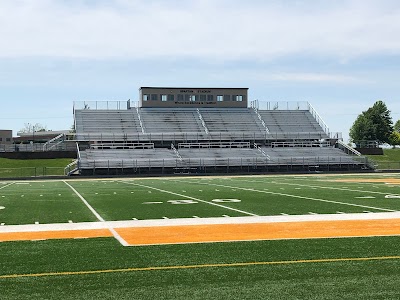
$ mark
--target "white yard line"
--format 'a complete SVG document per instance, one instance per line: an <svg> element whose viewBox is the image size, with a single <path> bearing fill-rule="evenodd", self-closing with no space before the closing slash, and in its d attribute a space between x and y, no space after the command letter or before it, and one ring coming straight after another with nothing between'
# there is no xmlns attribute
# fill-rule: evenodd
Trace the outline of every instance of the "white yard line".
<svg viewBox="0 0 400 300"><path fill-rule="evenodd" d="M0 190L5 188L14 184L16 182L12 182L4 186L0 187Z"/></svg>
<svg viewBox="0 0 400 300"><path fill-rule="evenodd" d="M252 213L237 209L233 208L223 205L207 201L181 194L161 189L136 183L125 181L120 181L126 184L134 185L144 187L151 189L156 190L160 192L167 193L185 198L197 201L211 205L215 206L234 211L244 214L252 216L259 216L257 215Z"/></svg>
<svg viewBox="0 0 400 300"><path fill-rule="evenodd" d="M77 190L68 183L67 182L63 180L63 182L73 190L73 191L81 200L94 215L99 221L104 223L106 222L100 215L87 201ZM129 246L129 245L115 230L115 229L110 226L108 227L107 227L116 239L124 246Z"/></svg>
<svg viewBox="0 0 400 300"><path fill-rule="evenodd" d="M400 220L400 212L385 212L381 213L362 213L340 214L297 215L258 216L224 217L202 218L157 219L149 220L135 220L117 221L95 222L63 223L48 224L10 225L0 227L0 233L23 232L35 232L68 230L89 230L98 229L121 228L165 227L172 226L210 225L237 224L279 223L302 222L337 221L348 221L353 220L357 221L368 220Z"/></svg>
<svg viewBox="0 0 400 300"><path fill-rule="evenodd" d="M329 187L323 186L313 185L299 184L295 183L275 182L267 182L269 183L279 185L284 185L299 186L313 188L327 189L336 190L347 191L356 192L369 193L374 194L389 195L387 194L394 195L400 195L398 194L397 194L373 191L361 190L346 188ZM243 181L259 183L265 183L265 182L253 180L241 180Z"/></svg>
<svg viewBox="0 0 400 300"><path fill-rule="evenodd" d="M217 186L228 188L232 188L261 193L277 195L289 197L302 199L314 201L324 202L350 206L366 208L384 211L391 212L396 212L396 210L394 210L369 206L355 204L344 202L330 200L315 198L301 196L289 194L273 192L262 190L258 190L249 188L245 188L234 186L230 186L218 184L199 182L197 183L199 184Z"/></svg>

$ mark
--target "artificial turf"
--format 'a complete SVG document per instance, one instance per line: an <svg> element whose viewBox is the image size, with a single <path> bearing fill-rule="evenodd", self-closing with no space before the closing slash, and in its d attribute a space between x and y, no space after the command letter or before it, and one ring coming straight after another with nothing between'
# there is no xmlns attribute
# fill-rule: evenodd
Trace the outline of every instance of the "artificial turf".
<svg viewBox="0 0 400 300"><path fill-rule="evenodd" d="M260 241L131 247L123 247L115 238L5 242L0 243L0 275L1 299L256 299L399 299L400 236L384 237ZM399 179L398 174L370 175L325 176L321 174L316 176L227 177L93 180L68 180L69 184L107 221L117 220L203 217L244 216L249 214L266 215L324 213L347 213L382 212L386 210L400 210L400 185L377 182L334 181L350 178L373 179ZM0 207L0 222L7 224L59 223L96 221L95 217L71 188L62 181L26 181L22 182L0 182ZM84 272L59 275L6 278L3 275L45 273ZM284 262L279 264L231 266L229 264L254 262ZM122 268L179 267L174 269L151 269L116 271ZM297 263L283 263L301 260L318 260L322 259L346 259L341 261L320 261ZM193 204L176 204L175 200L193 200ZM358 261L350 259L376 257L380 259ZM97 270L110 270L99 274L84 273ZM204 267L179 268L195 265ZM227 264L223 266L209 266L214 264ZM214 202L221 199L227 202ZM228 199L241 200L232 202Z"/></svg>
<svg viewBox="0 0 400 300"><path fill-rule="evenodd" d="M49 276L12 278L0 278L2 290L2 299L25 299L33 297L43 299L95 299L100 297L108 299L220 299L225 298L258 299L397 299L400 295L400 288L398 287L400 258L383 260L357 261L316 262L290 264L209 267L182 269L154 270ZM124 268L141 268L148 267L223 264L242 262L269 262L340 258L399 256L399 237L376 237L370 238L295 240L224 243L139 247L123 247L111 238L87 240L72 240L0 243L1 275L14 274L99 270L114 270Z"/></svg>

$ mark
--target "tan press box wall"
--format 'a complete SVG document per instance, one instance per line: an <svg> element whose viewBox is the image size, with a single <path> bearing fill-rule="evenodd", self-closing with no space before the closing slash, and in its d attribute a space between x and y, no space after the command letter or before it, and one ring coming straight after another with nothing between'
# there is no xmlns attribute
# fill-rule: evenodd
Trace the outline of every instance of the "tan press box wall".
<svg viewBox="0 0 400 300"><path fill-rule="evenodd" d="M139 89L140 99L140 107L149 108L175 107L198 108L246 108L248 100L248 88L188 88L154 87L142 87ZM200 101L200 95L209 95L213 95L213 101ZM230 101L217 101L217 95L226 96L230 96ZM174 100L161 101L161 95L173 95ZM187 98L192 95L197 96L195 101L188 101ZM242 96L242 101L232 101L236 96ZM149 100L145 101L143 99L143 95L149 95ZM151 100L151 95L157 95L157 100ZM178 95L180 95L186 100L178 101Z"/></svg>
<svg viewBox="0 0 400 300"><path fill-rule="evenodd" d="M0 144L11 144L13 142L12 135L12 130L0 130Z"/></svg>

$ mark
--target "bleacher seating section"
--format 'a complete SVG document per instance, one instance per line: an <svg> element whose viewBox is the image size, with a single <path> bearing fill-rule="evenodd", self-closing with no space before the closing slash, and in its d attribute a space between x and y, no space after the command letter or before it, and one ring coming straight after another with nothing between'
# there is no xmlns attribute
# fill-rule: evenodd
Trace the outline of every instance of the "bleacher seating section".
<svg viewBox="0 0 400 300"><path fill-rule="evenodd" d="M126 173L161 172L181 172L186 169L192 172L209 172L211 166L217 173L226 169L233 171L245 168L251 172L273 170L277 166L280 171L283 165L290 166L290 170L307 170L311 166L317 166L321 169L360 169L366 166L365 162L346 153L328 143L330 136L308 110L257 110L249 108L139 108L122 110L101 110L79 109L75 110L76 137L80 148L79 167L82 174L110 174L119 169Z"/></svg>

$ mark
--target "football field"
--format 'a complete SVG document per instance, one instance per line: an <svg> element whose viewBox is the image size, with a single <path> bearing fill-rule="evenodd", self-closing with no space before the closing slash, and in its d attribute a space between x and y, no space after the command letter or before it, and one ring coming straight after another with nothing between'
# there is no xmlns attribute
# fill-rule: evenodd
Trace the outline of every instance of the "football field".
<svg viewBox="0 0 400 300"><path fill-rule="evenodd" d="M398 299L400 295L400 211L400 174L357 174L335 175L316 174L312 175L295 175L135 178L0 181L0 281L2 299L24 299L28 298L53 299L113 299L220 299L224 298L249 299Z"/></svg>

